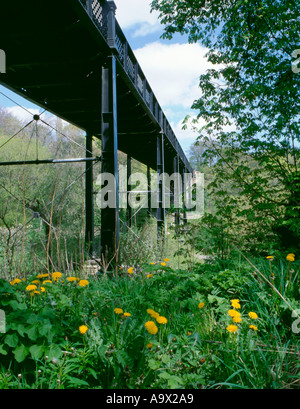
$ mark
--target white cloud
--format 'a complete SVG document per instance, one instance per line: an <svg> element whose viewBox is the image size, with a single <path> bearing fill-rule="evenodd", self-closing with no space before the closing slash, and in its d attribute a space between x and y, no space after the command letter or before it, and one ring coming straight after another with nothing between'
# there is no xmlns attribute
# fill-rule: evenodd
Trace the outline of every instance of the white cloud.
<svg viewBox="0 0 300 409"><path fill-rule="evenodd" d="M33 119L33 115L38 115L40 114L40 110L39 109L35 109L29 108L31 109L26 108L26 110L21 107L17 106L11 106L13 107L8 107L6 108L7 112L8 112L18 119L22 121L26 121L28 122Z"/></svg>
<svg viewBox="0 0 300 409"><path fill-rule="evenodd" d="M161 25L158 19L158 13L156 12L150 13L150 6L151 0L115 0L117 7L116 17L121 27L126 29L137 25L138 27L134 35L137 36L144 36L151 33L161 29Z"/></svg>
<svg viewBox="0 0 300 409"><path fill-rule="evenodd" d="M206 69L212 67L205 57L207 50L198 44L181 44L177 43L173 44L164 44L159 42L155 42L146 45L143 47L135 50L134 52L146 77L158 100L161 105L170 107L175 106L183 106L186 110L190 108L194 100L199 98L200 94L199 83L199 78L202 73L205 73Z"/></svg>

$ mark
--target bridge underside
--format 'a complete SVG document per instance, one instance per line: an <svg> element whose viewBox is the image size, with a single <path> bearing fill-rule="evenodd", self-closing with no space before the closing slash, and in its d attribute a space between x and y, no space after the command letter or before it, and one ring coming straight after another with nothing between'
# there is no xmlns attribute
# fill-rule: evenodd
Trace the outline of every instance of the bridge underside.
<svg viewBox="0 0 300 409"><path fill-rule="evenodd" d="M0 83L29 100L82 129L88 134L103 140L103 92L107 92L107 98L113 98L110 87L103 91L103 70L111 65L108 59L113 58L115 62L115 73L116 101L117 123L118 149L151 168L158 169L158 144L157 139L169 126L164 119L160 122L161 112L154 114L154 109L150 109L145 100L146 89L141 93L132 79L126 71L115 47L111 47L87 11L89 7L95 15L95 5L105 5L114 2L67 0L52 0L48 2L16 0L12 2L2 1L0 8L0 47L6 52L7 66L6 74L1 74ZM174 171L174 158L178 157L181 168L191 172L190 166L177 141L166 136L163 139L163 170L171 175ZM109 135L113 135L113 129Z"/></svg>

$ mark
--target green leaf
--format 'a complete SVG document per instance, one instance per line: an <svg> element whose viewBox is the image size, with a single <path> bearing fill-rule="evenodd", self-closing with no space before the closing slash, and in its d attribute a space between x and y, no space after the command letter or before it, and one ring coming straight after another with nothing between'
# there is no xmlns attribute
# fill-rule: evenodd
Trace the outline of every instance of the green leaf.
<svg viewBox="0 0 300 409"><path fill-rule="evenodd" d="M11 347L11 348L15 348L18 345L19 339L16 333L10 335L7 335L5 338L4 343Z"/></svg>
<svg viewBox="0 0 300 409"><path fill-rule="evenodd" d="M69 376L67 377L67 381L70 387L71 386L85 386L89 387L91 385L85 381L77 378L75 377Z"/></svg>
<svg viewBox="0 0 300 409"><path fill-rule="evenodd" d="M35 325L30 328L31 329L26 330L26 332L28 336L31 341L36 341L38 337L38 331L37 333L38 328L37 325Z"/></svg>
<svg viewBox="0 0 300 409"><path fill-rule="evenodd" d="M29 349L30 354L33 359L39 359L42 355L44 351L44 346L42 345L32 345Z"/></svg>
<svg viewBox="0 0 300 409"><path fill-rule="evenodd" d="M150 369L155 370L157 370L161 365L160 361L155 360L153 359L149 359L148 366L149 364Z"/></svg>
<svg viewBox="0 0 300 409"><path fill-rule="evenodd" d="M3 355L7 355L8 352L4 349L4 345L1 344L0 347L0 354Z"/></svg>
<svg viewBox="0 0 300 409"><path fill-rule="evenodd" d="M19 346L13 351L16 361L19 363L23 362L25 358L26 358L29 353L29 351L27 347L26 348L23 344Z"/></svg>
<svg viewBox="0 0 300 409"><path fill-rule="evenodd" d="M51 344L48 348L45 353L45 355L47 355L49 360L53 359L54 358L58 358L62 355L62 351L60 346L56 344Z"/></svg>

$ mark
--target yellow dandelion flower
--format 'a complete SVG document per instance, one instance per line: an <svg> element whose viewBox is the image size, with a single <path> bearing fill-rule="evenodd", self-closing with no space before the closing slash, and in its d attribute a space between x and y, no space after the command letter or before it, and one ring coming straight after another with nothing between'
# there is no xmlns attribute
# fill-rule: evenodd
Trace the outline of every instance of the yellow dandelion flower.
<svg viewBox="0 0 300 409"><path fill-rule="evenodd" d="M127 271L128 273L129 274L133 274L134 270L133 266L132 268L131 266L130 269L129 267Z"/></svg>
<svg viewBox="0 0 300 409"><path fill-rule="evenodd" d="M153 344L151 342L147 344L147 348L150 349L152 348Z"/></svg>
<svg viewBox="0 0 300 409"><path fill-rule="evenodd" d="M204 307L205 303L204 302L201 302L198 304L198 308L201 309Z"/></svg>
<svg viewBox="0 0 300 409"><path fill-rule="evenodd" d="M257 326L253 325L249 325L249 328L255 330L253 331L257 331L258 330Z"/></svg>
<svg viewBox="0 0 300 409"><path fill-rule="evenodd" d="M145 323L145 327L147 331L151 334L155 335L158 331L158 327L156 325L153 321L148 321Z"/></svg>
<svg viewBox="0 0 300 409"><path fill-rule="evenodd" d="M238 331L238 327L235 325L230 325L226 327L226 329L228 332L235 333Z"/></svg>
<svg viewBox="0 0 300 409"><path fill-rule="evenodd" d="M123 314L123 310L120 308L115 308L114 311L117 315L122 314Z"/></svg>
<svg viewBox="0 0 300 409"><path fill-rule="evenodd" d="M236 317L238 316L232 318L232 319L235 323L239 323L243 320L242 319L241 317Z"/></svg>
<svg viewBox="0 0 300 409"><path fill-rule="evenodd" d="M14 285L22 282L23 281L17 278L14 279L14 280L9 283L13 286L14 286Z"/></svg>
<svg viewBox="0 0 300 409"><path fill-rule="evenodd" d="M232 317L232 318L235 317L240 317L241 314L237 311L232 309L231 308L228 312L228 315Z"/></svg>
<svg viewBox="0 0 300 409"><path fill-rule="evenodd" d="M156 319L159 315L160 314L151 309L147 309L147 312L151 317Z"/></svg>
<svg viewBox="0 0 300 409"><path fill-rule="evenodd" d="M166 262L162 262L160 263L162 266L166 266Z"/></svg>
<svg viewBox="0 0 300 409"><path fill-rule="evenodd" d="M155 263L153 262L151 262L150 265L155 265Z"/></svg>
<svg viewBox="0 0 300 409"><path fill-rule="evenodd" d="M231 300L231 306L234 308L239 309L241 308L240 303L238 299L235 299Z"/></svg>
<svg viewBox="0 0 300 409"><path fill-rule="evenodd" d="M40 274L36 277L39 279L41 279L49 277L49 274L47 273L43 273L45 274Z"/></svg>
<svg viewBox="0 0 300 409"><path fill-rule="evenodd" d="M30 283L33 284L39 284L39 280L34 280Z"/></svg>
<svg viewBox="0 0 300 409"><path fill-rule="evenodd" d="M36 291L33 291L34 294L40 294L40 291L34 290Z"/></svg>
<svg viewBox="0 0 300 409"><path fill-rule="evenodd" d="M291 262L295 261L295 255L293 253L289 253L291 254L288 254L286 258L288 262L289 261Z"/></svg>
<svg viewBox="0 0 300 409"><path fill-rule="evenodd" d="M80 280L78 283L79 286L81 287L85 287L89 284L88 280Z"/></svg>
<svg viewBox="0 0 300 409"><path fill-rule="evenodd" d="M273 256L267 256L266 259L271 260L275 259L274 258Z"/></svg>
<svg viewBox="0 0 300 409"><path fill-rule="evenodd" d="M67 281L72 282L73 282L80 280L76 277L67 277Z"/></svg>
<svg viewBox="0 0 300 409"><path fill-rule="evenodd" d="M160 324L167 324L168 321L167 318L162 316L158 316L157 318L156 316L156 321Z"/></svg>
<svg viewBox="0 0 300 409"><path fill-rule="evenodd" d="M168 258L164 258L164 262L169 262L171 260Z"/></svg>
<svg viewBox="0 0 300 409"><path fill-rule="evenodd" d="M45 292L45 288L44 287L40 287L40 291L43 292Z"/></svg>
<svg viewBox="0 0 300 409"><path fill-rule="evenodd" d="M254 312L249 312L248 314L250 318L255 320L259 318L258 317L256 313Z"/></svg>
<svg viewBox="0 0 300 409"><path fill-rule="evenodd" d="M148 279L154 276L152 275L154 274L149 274L145 277Z"/></svg>
<svg viewBox="0 0 300 409"><path fill-rule="evenodd" d="M50 280L45 280L41 283L44 284L52 284L52 281Z"/></svg>
<svg viewBox="0 0 300 409"><path fill-rule="evenodd" d="M62 273L58 272L54 272L52 275L53 282L54 281L58 281L58 279L62 277Z"/></svg>
<svg viewBox="0 0 300 409"><path fill-rule="evenodd" d="M28 285L26 288L26 292L27 291L31 292L37 290L37 286L33 284L34 285L30 284L32 285Z"/></svg>
<svg viewBox="0 0 300 409"><path fill-rule="evenodd" d="M124 316L126 317L130 317L132 315L128 312L124 312Z"/></svg>
<svg viewBox="0 0 300 409"><path fill-rule="evenodd" d="M79 330L81 334L85 334L88 330L88 327L85 325L81 325L79 328Z"/></svg>

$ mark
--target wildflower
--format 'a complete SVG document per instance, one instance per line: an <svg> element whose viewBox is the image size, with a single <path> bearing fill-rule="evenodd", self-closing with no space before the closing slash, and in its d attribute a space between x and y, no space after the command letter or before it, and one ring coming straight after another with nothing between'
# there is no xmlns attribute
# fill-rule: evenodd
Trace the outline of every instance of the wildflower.
<svg viewBox="0 0 300 409"><path fill-rule="evenodd" d="M58 272L54 272L52 275L52 279L55 281L59 281L57 280L62 277L62 273Z"/></svg>
<svg viewBox="0 0 300 409"><path fill-rule="evenodd" d="M232 317L232 318L236 317L240 317L241 314L237 311L232 309L231 308L228 312L228 315Z"/></svg>
<svg viewBox="0 0 300 409"><path fill-rule="evenodd" d="M233 308L239 309L241 308L239 299L233 299L232 301L231 299L231 304Z"/></svg>
<svg viewBox="0 0 300 409"><path fill-rule="evenodd" d="M156 319L156 321L160 324L166 324L168 322L167 318L166 318L162 316L158 316Z"/></svg>
<svg viewBox="0 0 300 409"><path fill-rule="evenodd" d="M187 334L189 336L192 334L191 331L188 331Z"/></svg>
<svg viewBox="0 0 300 409"><path fill-rule="evenodd" d="M135 268L131 267L127 270L128 274L133 274L134 270L134 269Z"/></svg>
<svg viewBox="0 0 300 409"><path fill-rule="evenodd" d="M154 335L158 332L158 328L154 322L152 321L148 321L145 323L145 327L149 333Z"/></svg>
<svg viewBox="0 0 300 409"><path fill-rule="evenodd" d="M151 309L147 309L147 313L153 318L157 318L159 315L158 313Z"/></svg>
<svg viewBox="0 0 300 409"><path fill-rule="evenodd" d="M162 266L166 266L166 262L162 262L160 263Z"/></svg>
<svg viewBox="0 0 300 409"><path fill-rule="evenodd" d="M71 282L78 281L78 278L76 277L67 277L67 281Z"/></svg>
<svg viewBox="0 0 300 409"><path fill-rule="evenodd" d="M88 330L88 327L84 325L81 325L79 328L79 330L81 334L85 334Z"/></svg>
<svg viewBox="0 0 300 409"><path fill-rule="evenodd" d="M150 265L155 265L155 263L153 262L151 262Z"/></svg>
<svg viewBox="0 0 300 409"><path fill-rule="evenodd" d="M259 318L258 317L256 313L254 312L249 312L249 314L248 314L250 318L255 320Z"/></svg>
<svg viewBox="0 0 300 409"><path fill-rule="evenodd" d="M31 292L37 290L37 286L35 285L29 285L26 287L26 291L30 291Z"/></svg>
<svg viewBox="0 0 300 409"><path fill-rule="evenodd" d="M49 274L47 273L43 273L45 274L40 274L36 277L39 279L41 279L49 277Z"/></svg>
<svg viewBox="0 0 300 409"><path fill-rule="evenodd" d="M154 274L149 274L145 277L148 279L154 276L152 275Z"/></svg>
<svg viewBox="0 0 300 409"><path fill-rule="evenodd" d="M88 280L80 280L78 283L79 286L81 287L85 287L89 284Z"/></svg>
<svg viewBox="0 0 300 409"><path fill-rule="evenodd" d="M267 256L266 259L270 260L270 261L274 259L274 257L272 256Z"/></svg>
<svg viewBox="0 0 300 409"><path fill-rule="evenodd" d="M242 318L237 316L233 317L232 320L236 323L240 323L242 320Z"/></svg>
<svg viewBox="0 0 300 409"><path fill-rule="evenodd" d="M295 255L293 253L289 253L291 254L288 254L286 258L288 262L289 261L291 262L295 261Z"/></svg>
<svg viewBox="0 0 300 409"><path fill-rule="evenodd" d="M147 344L147 348L150 349L152 348L153 344L151 342Z"/></svg>
<svg viewBox="0 0 300 409"><path fill-rule="evenodd" d="M13 286L18 283L22 282L20 279L16 278L14 280L9 283Z"/></svg>
<svg viewBox="0 0 300 409"><path fill-rule="evenodd" d="M30 283L33 284L39 284L39 280L34 280Z"/></svg>
<svg viewBox="0 0 300 409"><path fill-rule="evenodd" d="M203 308L205 304L203 303L205 302L201 302L198 304L198 308L201 309Z"/></svg>
<svg viewBox="0 0 300 409"><path fill-rule="evenodd" d="M115 308L114 311L117 315L122 314L123 314L123 310L120 308Z"/></svg>
<svg viewBox="0 0 300 409"><path fill-rule="evenodd" d="M125 312L123 315L126 317L130 317L132 315L128 312Z"/></svg>
<svg viewBox="0 0 300 409"><path fill-rule="evenodd" d="M52 284L52 281L50 280L45 280L41 283L44 284Z"/></svg>
<svg viewBox="0 0 300 409"><path fill-rule="evenodd" d="M164 262L169 262L171 260L168 258L164 258Z"/></svg>
<svg viewBox="0 0 300 409"><path fill-rule="evenodd" d="M229 325L226 329L228 332L235 333L237 332L238 328L236 325Z"/></svg>
<svg viewBox="0 0 300 409"><path fill-rule="evenodd" d="M43 292L45 292L45 288L44 287L40 287L40 291Z"/></svg>
<svg viewBox="0 0 300 409"><path fill-rule="evenodd" d="M258 329L255 325L249 325L249 328L254 330L255 331L259 330Z"/></svg>

